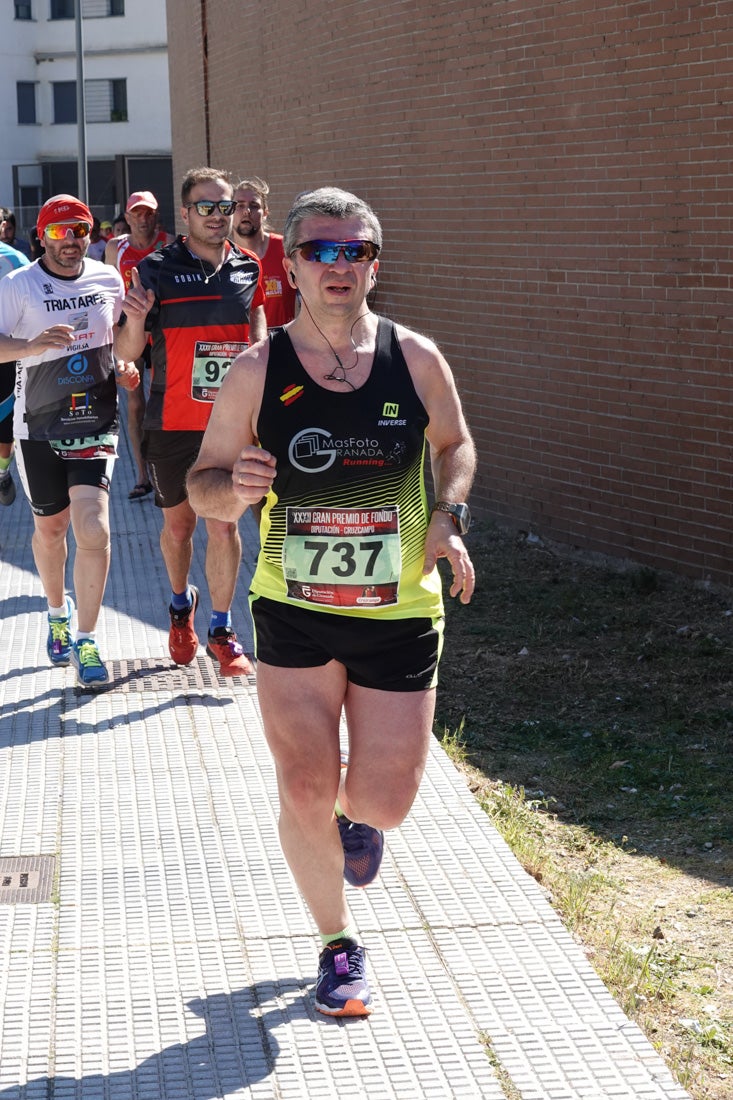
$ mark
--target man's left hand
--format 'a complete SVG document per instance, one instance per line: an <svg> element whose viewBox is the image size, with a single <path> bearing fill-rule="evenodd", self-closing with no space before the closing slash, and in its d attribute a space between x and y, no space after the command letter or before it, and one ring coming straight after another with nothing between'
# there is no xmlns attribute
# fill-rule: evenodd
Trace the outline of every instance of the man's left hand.
<svg viewBox="0 0 733 1100"><path fill-rule="evenodd" d="M475 587L475 573L473 565L462 538L459 534L449 514L438 512L433 512L428 528L425 545L425 555L423 573L426 575L432 572L439 558L448 558L453 574L453 581L449 594L453 597L459 596L461 603L466 604L470 602Z"/></svg>
<svg viewBox="0 0 733 1100"><path fill-rule="evenodd" d="M117 385L129 391L136 389L140 383L140 375L136 366L132 363L127 363L120 360L116 363L115 374Z"/></svg>

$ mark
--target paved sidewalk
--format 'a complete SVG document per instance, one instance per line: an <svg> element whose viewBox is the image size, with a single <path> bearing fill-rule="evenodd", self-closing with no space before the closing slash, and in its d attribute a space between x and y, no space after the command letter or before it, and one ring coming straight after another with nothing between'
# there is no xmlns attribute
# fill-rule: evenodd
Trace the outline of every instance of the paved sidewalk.
<svg viewBox="0 0 733 1100"><path fill-rule="evenodd" d="M203 649L188 670L172 667L167 652L167 584L158 547L159 516L151 501L127 502L133 479L128 455L116 469L112 503L113 561L98 640L115 678L110 690L98 696L78 692L72 669L51 669L45 654L45 606L31 557L31 515L22 494L0 517L0 1100L209 1100L224 1097L395 1100L470 1100L681 1100L686 1096L637 1027L622 1014L531 878L524 873L436 742L417 802L404 826L390 834L380 880L349 898L367 950L376 1011L369 1019L331 1020L315 1012L312 999L318 940L279 851L275 777L262 735L254 682L219 679ZM245 550L234 625L251 651L246 592L257 540L247 517L242 523ZM192 577L204 577L201 543L196 548ZM202 604L196 621L203 634L210 609Z"/></svg>

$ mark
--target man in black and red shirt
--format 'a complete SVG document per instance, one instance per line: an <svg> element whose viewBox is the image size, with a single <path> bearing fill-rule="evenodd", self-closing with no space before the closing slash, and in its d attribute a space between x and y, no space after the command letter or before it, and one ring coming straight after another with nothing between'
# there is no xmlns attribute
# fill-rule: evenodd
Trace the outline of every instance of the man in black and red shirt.
<svg viewBox="0 0 733 1100"><path fill-rule="evenodd" d="M173 242L174 238L158 225L158 201L151 191L135 191L129 196L126 206L126 217L129 222L129 231L109 239L104 249L104 261L120 270L126 290L130 287L132 267L137 267L147 255ZM142 384L127 394L127 418L128 438L137 470L137 481L128 495L128 499L135 501L146 497L152 490L142 452L142 434L145 409L145 388ZM149 364L147 346L144 355L136 364L142 382L145 370Z"/></svg>
<svg viewBox="0 0 733 1100"><path fill-rule="evenodd" d="M188 231L168 246L147 256L133 272L115 352L119 358L132 362L141 355L149 332L152 339L152 380L143 426L143 452L154 486L156 503L163 511L161 547L171 586L169 650L173 661L184 666L194 659L198 645L194 621L199 592L189 581L196 516L188 501L184 477L196 458L218 389L232 362L245 347L267 336L260 263L254 254L241 251L229 242L235 205L231 183L226 173L206 166L189 172L183 181L181 217ZM231 676L251 673L251 667L231 626L231 608L241 556L241 541L236 524L207 520L206 576L213 610L209 626L207 652L219 662L221 675Z"/></svg>

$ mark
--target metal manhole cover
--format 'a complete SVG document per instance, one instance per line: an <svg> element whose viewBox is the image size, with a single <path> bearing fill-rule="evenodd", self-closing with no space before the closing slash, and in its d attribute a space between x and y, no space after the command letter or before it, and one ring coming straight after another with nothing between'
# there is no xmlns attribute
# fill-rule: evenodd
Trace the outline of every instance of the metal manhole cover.
<svg viewBox="0 0 733 1100"><path fill-rule="evenodd" d="M34 856L24 857L0 857L0 904L37 903L47 902L50 898L55 874L55 856Z"/></svg>
<svg viewBox="0 0 733 1100"><path fill-rule="evenodd" d="M171 692L179 694L218 692L222 688L248 691L254 688L256 677L220 677L216 671L213 663L208 656L197 656L189 666L177 666L165 658L155 659L115 660L108 662L110 681L106 691L129 693L156 692ZM77 686L78 693L88 690Z"/></svg>

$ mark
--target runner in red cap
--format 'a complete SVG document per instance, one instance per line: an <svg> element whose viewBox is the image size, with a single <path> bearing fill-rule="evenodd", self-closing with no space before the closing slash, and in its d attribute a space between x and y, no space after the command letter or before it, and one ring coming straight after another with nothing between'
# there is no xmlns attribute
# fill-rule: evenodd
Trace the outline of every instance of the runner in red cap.
<svg viewBox="0 0 733 1100"><path fill-rule="evenodd" d="M61 223L78 221L87 223L90 227L93 223L93 216L87 205L73 196L65 194L61 194L52 197L46 201L39 211L36 228L39 238L43 238L47 226L52 223Z"/></svg>
<svg viewBox="0 0 733 1100"><path fill-rule="evenodd" d="M110 556L109 492L118 439L117 384L132 390L139 382L138 370L120 363L116 370L112 344L125 293L119 272L86 256L93 219L89 207L76 197L64 194L51 197L40 209L36 228L46 251L40 259L7 275L0 283L0 361L16 360L16 397L14 419L18 471L34 515L33 555L48 603L47 653L53 665L75 664L80 685L96 691L107 684L110 676L99 654L95 633L108 573ZM75 539L74 588L79 618L73 641L71 625L74 603L64 588L68 529L71 524Z"/></svg>

